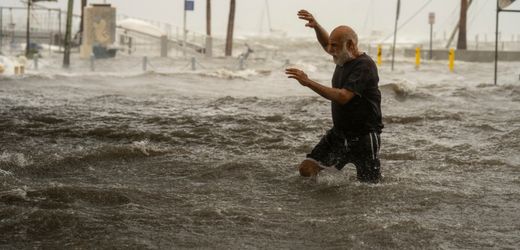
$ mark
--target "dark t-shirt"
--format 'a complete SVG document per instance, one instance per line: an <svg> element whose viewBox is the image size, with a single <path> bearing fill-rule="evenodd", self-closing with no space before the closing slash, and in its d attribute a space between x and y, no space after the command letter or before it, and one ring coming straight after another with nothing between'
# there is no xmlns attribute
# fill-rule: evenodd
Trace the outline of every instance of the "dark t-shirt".
<svg viewBox="0 0 520 250"><path fill-rule="evenodd" d="M356 94L348 103L342 105L338 103L332 102L332 115L334 127L347 136L359 136L374 132L381 133L383 126L381 108L381 93L378 87L379 78L377 68L373 60L364 53L352 61L347 62L342 66L336 66L331 85L335 88L341 88L348 89Z"/></svg>

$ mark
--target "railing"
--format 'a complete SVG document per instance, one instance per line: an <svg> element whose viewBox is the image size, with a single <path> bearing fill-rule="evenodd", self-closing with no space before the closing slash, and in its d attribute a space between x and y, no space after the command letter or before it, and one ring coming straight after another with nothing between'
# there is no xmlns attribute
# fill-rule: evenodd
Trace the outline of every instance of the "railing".
<svg viewBox="0 0 520 250"><path fill-rule="evenodd" d="M61 46L63 43L63 38L65 31L66 12L59 9L48 9L36 6L32 6L30 23L31 29L31 42ZM200 54L205 52L207 35L206 34L190 30L187 31L186 38L186 47L181 46L184 39L183 32L183 28L167 23L131 17L124 15L116 15L117 22L130 18L144 21L158 28L166 34L167 42L167 46L170 51L170 56L180 55L189 56ZM19 50L24 49L18 45L25 42L26 34L27 9L24 7L12 7L0 6L0 51L7 46L11 47L11 51L15 51L14 46ZM156 37L141 33L117 28L115 45L120 45L121 49L129 54L146 55L158 55L163 49L164 43L160 37ZM254 53L252 55L253 58L271 58L276 57L278 50L253 46ZM223 56L223 47L225 41L221 38L212 37L212 41L214 54L218 56ZM72 32L73 36L79 32L80 16L75 15L73 19ZM245 42L235 38L235 48L240 50ZM128 41L129 37L132 39L131 47Z"/></svg>

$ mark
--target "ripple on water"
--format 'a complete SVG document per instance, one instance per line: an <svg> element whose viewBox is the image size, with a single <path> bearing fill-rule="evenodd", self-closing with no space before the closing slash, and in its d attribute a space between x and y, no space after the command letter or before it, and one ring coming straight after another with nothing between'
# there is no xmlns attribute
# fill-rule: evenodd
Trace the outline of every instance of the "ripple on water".
<svg viewBox="0 0 520 250"><path fill-rule="evenodd" d="M131 199L119 191L111 189L104 189L73 186L64 186L62 187L54 187L32 191L28 191L26 196L30 199L45 201L49 201L61 203L66 203L85 202L100 206L116 206L130 203Z"/></svg>

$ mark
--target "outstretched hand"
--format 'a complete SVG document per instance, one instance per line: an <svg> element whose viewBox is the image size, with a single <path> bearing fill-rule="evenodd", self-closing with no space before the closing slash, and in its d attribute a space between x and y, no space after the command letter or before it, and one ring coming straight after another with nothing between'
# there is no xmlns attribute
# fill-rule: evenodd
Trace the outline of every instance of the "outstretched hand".
<svg viewBox="0 0 520 250"><path fill-rule="evenodd" d="M298 18L304 20L308 21L307 25L306 23L305 25L306 27L315 28L319 25L318 24L316 20L311 13L306 10L300 10L297 15L298 15Z"/></svg>
<svg viewBox="0 0 520 250"><path fill-rule="evenodd" d="M301 70L294 68L288 68L285 70L285 74L289 76L287 77L290 78L297 80L300 84L304 86L308 86L310 82L310 80L305 72Z"/></svg>

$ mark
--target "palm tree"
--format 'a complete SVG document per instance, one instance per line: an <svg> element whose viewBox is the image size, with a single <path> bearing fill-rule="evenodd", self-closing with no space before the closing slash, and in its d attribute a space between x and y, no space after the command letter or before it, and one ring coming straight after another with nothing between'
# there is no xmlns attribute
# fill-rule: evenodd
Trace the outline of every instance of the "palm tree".
<svg viewBox="0 0 520 250"><path fill-rule="evenodd" d="M228 22L226 43L225 52L226 57L227 56L231 56L232 54L233 33L234 27L235 10L236 4L235 0L230 0L230 9Z"/></svg>

